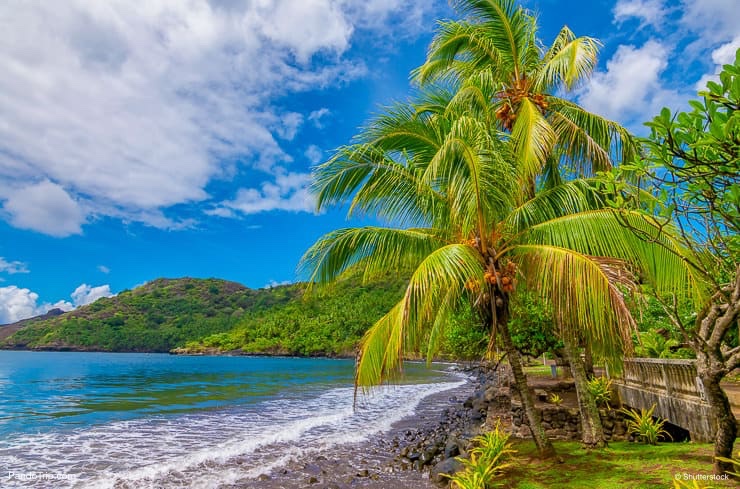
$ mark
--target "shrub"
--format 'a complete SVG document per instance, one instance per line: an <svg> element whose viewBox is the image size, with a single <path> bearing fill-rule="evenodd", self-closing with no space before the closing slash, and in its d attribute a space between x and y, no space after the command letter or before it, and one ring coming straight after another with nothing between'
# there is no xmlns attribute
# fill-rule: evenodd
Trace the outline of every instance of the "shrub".
<svg viewBox="0 0 740 489"><path fill-rule="evenodd" d="M660 437L667 437L672 439L671 435L663 428L665 420L653 418L653 413L656 406L654 403L649 409L641 409L640 413L634 410L623 408L621 411L628 417L627 424L628 432L637 436L640 441L652 445L656 445Z"/></svg>
<svg viewBox="0 0 740 489"><path fill-rule="evenodd" d="M605 405L609 408L609 402L611 399L611 390L612 380L602 376L600 377L596 377L588 381L588 389L597 405Z"/></svg>
<svg viewBox="0 0 740 489"><path fill-rule="evenodd" d="M463 470L449 477L455 487L459 489L484 489L496 486L495 480L504 470L512 465L511 458L515 452L511 447L508 434L501 429L500 423L497 423L493 430L478 436L473 439L475 446L471 451L471 459L457 458L464 466Z"/></svg>

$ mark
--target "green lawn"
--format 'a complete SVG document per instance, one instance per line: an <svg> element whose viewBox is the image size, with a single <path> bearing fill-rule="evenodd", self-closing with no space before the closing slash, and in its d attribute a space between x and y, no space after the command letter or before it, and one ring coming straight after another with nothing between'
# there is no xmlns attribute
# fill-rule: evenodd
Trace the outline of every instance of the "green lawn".
<svg viewBox="0 0 740 489"><path fill-rule="evenodd" d="M680 443L666 443L654 446L625 442L611 442L609 448L601 451L588 451L581 448L579 442L556 442L555 446L560 459L544 460L535 459L535 448L532 442L514 442L514 447L518 452L516 466L507 472L503 487L510 489L624 489L645 489L672 488L677 473L682 479L685 474L711 474L712 446L708 444ZM737 487L735 482L707 482L697 487Z"/></svg>

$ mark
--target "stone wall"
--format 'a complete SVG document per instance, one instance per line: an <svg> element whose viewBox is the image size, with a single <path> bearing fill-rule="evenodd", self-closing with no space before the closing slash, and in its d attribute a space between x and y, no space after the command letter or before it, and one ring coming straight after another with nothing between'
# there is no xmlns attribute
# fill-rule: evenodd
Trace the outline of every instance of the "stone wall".
<svg viewBox="0 0 740 489"><path fill-rule="evenodd" d="M544 428L548 437L553 440L560 440L581 441L581 421L578 409L561 406L548 406L537 409L541 412ZM606 441L621 441L627 439L627 431L624 416L621 412L613 409L601 409L600 413ZM521 438L531 438L531 433L521 404L517 402L512 402L512 420L511 431L512 435Z"/></svg>
<svg viewBox="0 0 740 489"><path fill-rule="evenodd" d="M513 400L511 387L507 386L488 388L475 406L487 407L485 429L492 429L495 424L499 423L513 436L526 439L532 437L522 405L518 400ZM553 404L538 402L538 411L542 414L543 426L547 435L554 440L581 441L581 421L579 411L576 407L558 406ZM623 413L615 409L601 409L600 413L606 441L618 441L628 439L626 424ZM547 393L536 387L532 388L535 398L546 399L549 394L555 392L563 393L574 390L573 381L547 385Z"/></svg>

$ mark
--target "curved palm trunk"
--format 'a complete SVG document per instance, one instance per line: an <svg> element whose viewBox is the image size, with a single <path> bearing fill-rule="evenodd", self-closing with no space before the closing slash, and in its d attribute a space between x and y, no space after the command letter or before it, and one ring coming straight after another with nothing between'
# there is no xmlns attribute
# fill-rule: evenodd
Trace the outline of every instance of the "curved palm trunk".
<svg viewBox="0 0 740 489"><path fill-rule="evenodd" d="M566 339L564 334L562 339L564 346L563 350L567 360L570 365L575 384L579 408L582 424L582 443L585 448L603 448L607 445L605 440L603 428L598 408L593 397L588 389L588 379L585 367L577 347L573 343L570 339Z"/></svg>
<svg viewBox="0 0 740 489"><path fill-rule="evenodd" d="M536 409L534 399L528 387L526 375L523 370L520 354L514 345L508 328L509 316L508 301L504 299L501 306L496 307L496 331L500 336L513 373L515 384L520 396L523 408L535 443L541 457L549 457L555 455L555 449L544 431L540 414Z"/></svg>

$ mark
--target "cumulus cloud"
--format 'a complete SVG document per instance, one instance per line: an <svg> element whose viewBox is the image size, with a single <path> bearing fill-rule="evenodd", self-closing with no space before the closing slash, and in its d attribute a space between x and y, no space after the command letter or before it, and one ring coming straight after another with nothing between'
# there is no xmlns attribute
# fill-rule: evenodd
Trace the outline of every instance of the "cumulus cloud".
<svg viewBox="0 0 740 489"><path fill-rule="evenodd" d="M389 39L398 34L397 20L401 18L408 36L437 2L326 0L151 0L146 2L75 0L67 2L24 1L0 3L0 66L4 66L0 86L0 188L11 188L10 195L0 195L4 201L2 217L15 226L58 236L80 233L82 226L96 216L106 216L174 229L181 225L164 214L172 205L200 203L209 208L208 182L234 174L234 160L262 171L268 183L285 170L291 159L279 142L293 140L305 116L275 104L291 93L334 85L368 73L364 63L349 50L354 36L363 30L374 29L372 38Z"/></svg>
<svg viewBox="0 0 740 489"><path fill-rule="evenodd" d="M715 66L712 72L706 74L697 82L695 87L697 91L706 89L707 83L710 81L718 81L723 65L734 63L736 51L740 48L740 34L731 41L724 44L712 51L711 58Z"/></svg>
<svg viewBox="0 0 740 489"><path fill-rule="evenodd" d="M618 120L628 124L632 122L640 123L656 113L664 106L675 108L681 103L682 99L678 92L663 87L660 76L668 65L669 49L655 41L649 41L641 47L626 45L620 45L613 57L607 62L605 71L596 72L588 84L584 86L579 95L578 100L586 109L614 120Z"/></svg>
<svg viewBox="0 0 740 489"><path fill-rule="evenodd" d="M104 265L98 265L97 267L98 271L99 271L104 274L109 274L111 270L110 269L110 268Z"/></svg>
<svg viewBox="0 0 740 489"><path fill-rule="evenodd" d="M243 188L238 191L235 199L223 202L221 208L231 212L235 215L255 214L268 211L279 210L297 212L312 212L315 208L315 199L309 189L311 179L309 173L284 173L276 176L275 181L263 183L259 188Z"/></svg>
<svg viewBox="0 0 740 489"><path fill-rule="evenodd" d="M15 274L21 273L24 274L30 272L26 263L19 261L7 261L4 257L0 257L0 273Z"/></svg>
<svg viewBox="0 0 740 489"><path fill-rule="evenodd" d="M272 279L264 286L261 288L271 288L283 286L288 285L292 283L290 280L278 281Z"/></svg>
<svg viewBox="0 0 740 489"><path fill-rule="evenodd" d="M8 217L9 222L15 227L37 231L53 236L62 237L81 233L81 226L85 220L84 214L78 202L71 197L60 185L45 180L38 183L7 190L0 197L5 200L2 206L2 210Z"/></svg>
<svg viewBox="0 0 740 489"><path fill-rule="evenodd" d="M38 294L27 288L21 288L14 285L4 287L0 287L0 324L7 324L44 314L52 309L58 308L65 311L69 311L81 306L91 303L100 298L113 296L109 285L93 286L82 284L71 293L72 301L62 300L52 303L44 302L40 303Z"/></svg>
<svg viewBox="0 0 740 489"><path fill-rule="evenodd" d="M72 292L71 296L75 307L78 307L89 304L103 297L112 297L113 295L108 284L95 287L85 284L81 284Z"/></svg>
<svg viewBox="0 0 740 489"><path fill-rule="evenodd" d="M7 324L28 318L43 314L54 308L60 308L66 311L73 309L73 305L66 301L60 301L54 304L45 303L41 304L38 303L38 294L26 288L22 288L13 285L5 287L0 287L0 324Z"/></svg>
<svg viewBox="0 0 740 489"><path fill-rule="evenodd" d="M662 0L619 0L613 8L614 22L620 24L632 19L639 19L641 27L649 25L659 28L662 24L667 11Z"/></svg>

